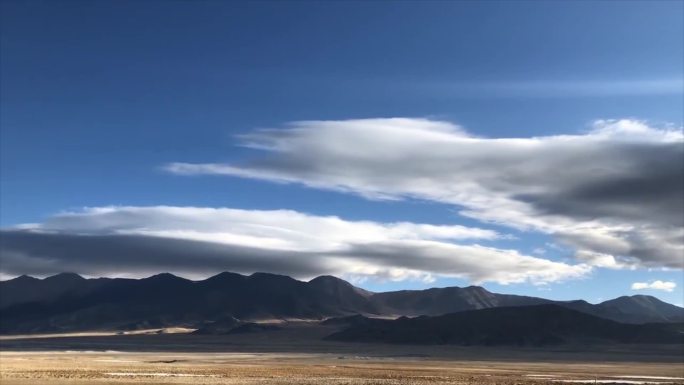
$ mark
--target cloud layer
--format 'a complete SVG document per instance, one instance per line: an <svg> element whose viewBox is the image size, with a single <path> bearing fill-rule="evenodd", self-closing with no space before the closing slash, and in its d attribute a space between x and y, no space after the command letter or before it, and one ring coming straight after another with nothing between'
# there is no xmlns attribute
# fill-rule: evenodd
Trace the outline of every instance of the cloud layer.
<svg viewBox="0 0 684 385"><path fill-rule="evenodd" d="M483 246L476 243L502 237L494 231L460 226L441 226L406 222L382 223L367 221L349 221L336 217L315 216L288 210L242 210L236 209L156 206L152 207L113 207L91 208L57 215L40 224L28 224L3 231L0 251L1 273L45 275L63 271L72 271L88 275L129 275L132 271L141 276L166 270L188 276L203 276L226 270L247 273L257 271L277 272L303 278L324 274L333 274L353 279L374 278L394 280L413 279L429 280L438 275L464 278L476 282L494 281L501 283L529 282L538 284L582 277L592 270L585 264L572 265L520 254L515 251Z"/></svg>
<svg viewBox="0 0 684 385"><path fill-rule="evenodd" d="M246 164L207 164L173 163L165 167L170 172L183 175L214 174L260 179L283 183L298 183L313 187L357 194L372 199L421 199L457 205L462 215L523 230L532 230L554 235L560 243L575 250L578 259L591 265L612 268L683 268L684 264L684 139L681 128L654 128L643 122L631 120L597 120L591 130L583 134L522 138L484 138L472 136L459 126L446 122L423 119L396 118L335 121L312 121L296 122L283 129L262 129L240 137L244 146L263 151L264 156Z"/></svg>
<svg viewBox="0 0 684 385"><path fill-rule="evenodd" d="M676 283L671 281L665 281L657 280L652 282L636 282L631 285L631 290L643 290L645 289L660 290L668 292L672 292L676 287Z"/></svg>

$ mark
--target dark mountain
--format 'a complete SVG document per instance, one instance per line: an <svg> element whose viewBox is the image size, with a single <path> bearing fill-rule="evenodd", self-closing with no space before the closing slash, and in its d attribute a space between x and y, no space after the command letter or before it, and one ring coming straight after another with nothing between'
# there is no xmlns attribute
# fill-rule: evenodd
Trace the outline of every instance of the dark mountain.
<svg viewBox="0 0 684 385"><path fill-rule="evenodd" d="M321 324L326 325L333 325L352 326L372 322L372 319L367 317L360 314L355 314L355 315L336 317L329 318L321 322Z"/></svg>
<svg viewBox="0 0 684 385"><path fill-rule="evenodd" d="M461 288L457 287L437 288L422 290L408 290L373 294L371 301L383 314L415 316L422 315L438 315L463 311L501 307L524 306L548 304L554 304L574 310L619 322L630 323L671 322L684 322L684 309L661 301L654 297L641 295L629 297L624 297L594 305L583 300L567 301L554 301L542 298L492 293L481 287L475 286Z"/></svg>
<svg viewBox="0 0 684 385"><path fill-rule="evenodd" d="M216 321L209 322L195 330L192 334L199 335L225 335L236 334L257 333L263 331L273 331L282 329L280 326L269 323L244 322L230 316L228 316Z"/></svg>
<svg viewBox="0 0 684 385"><path fill-rule="evenodd" d="M41 292L54 277L34 281L36 294L25 300L17 293L15 280L0 283L0 292L5 293L8 305L0 309L0 333L18 333L98 329L128 329L146 325L183 326L195 327L230 316L243 320L273 318L291 318L314 319L358 313L375 313L374 307L367 298L370 293L354 287L347 282L331 277L321 277L310 282L302 282L286 276L262 273L257 273L247 276L230 273L223 273L202 281L192 281L169 274L161 274L138 280L133 279L81 280L79 285L40 296ZM22 285L29 281L25 278L21 278Z"/></svg>
<svg viewBox="0 0 684 385"><path fill-rule="evenodd" d="M369 300L373 294L372 293L354 286L344 280L331 276L320 276L308 282L308 286L317 293L320 301L333 301L327 303L337 311L328 313L343 314L356 314L360 313L367 314L379 314L379 308Z"/></svg>
<svg viewBox="0 0 684 385"><path fill-rule="evenodd" d="M258 273L248 276L225 272L201 281L192 281L165 273L142 279L85 279L75 274L60 274L43 280L24 276L0 283L0 333L20 333L107 329L125 330L179 326L206 328L208 334L231 330L220 322L233 317L245 321L264 319L319 319L357 314L391 316L438 315L471 310L503 307L554 304L577 311L621 322L635 323L684 321L684 309L663 302L648 296L623 297L596 305L581 301L556 302L540 298L492 293L481 287L473 286L463 288L455 287L376 293L366 291L336 277L324 276L305 282L281 275ZM210 331L212 322L216 322L216 331Z"/></svg>
<svg viewBox="0 0 684 385"><path fill-rule="evenodd" d="M553 301L540 298L499 294L492 293L481 287L475 286L471 286L464 288L456 287L434 288L423 290L406 290L373 294L370 300L386 314L414 316L419 315L437 315L462 311L507 306L521 306L549 303Z"/></svg>
<svg viewBox="0 0 684 385"><path fill-rule="evenodd" d="M199 325L198 329L193 332L193 334L202 335L217 335L228 334L234 329L244 324L243 322L231 316L226 316L226 317L207 323L203 325Z"/></svg>
<svg viewBox="0 0 684 385"><path fill-rule="evenodd" d="M525 346L536 346L572 343L684 343L684 324L647 324L639 325L619 323L562 307L558 305L545 305L493 308L468 311L432 317L422 316L414 318L402 317L395 320L367 319L363 323L356 320L347 329L330 335L327 339L352 342L372 342L406 344L504 345Z"/></svg>
<svg viewBox="0 0 684 385"><path fill-rule="evenodd" d="M636 295L632 296L624 296L604 302L598 305L607 311L618 312L623 315L623 319L634 322L639 322L644 318L643 314L649 314L651 318L657 319L661 322L684 322L684 309L661 301L654 297L642 295Z"/></svg>
<svg viewBox="0 0 684 385"><path fill-rule="evenodd" d="M256 333L266 331L274 331L283 329L279 326L271 324L267 324L250 322L249 323L245 323L230 330L225 334L237 334Z"/></svg>
<svg viewBox="0 0 684 385"><path fill-rule="evenodd" d="M39 279L24 275L12 279L1 283L2 287L0 291L0 309L16 303L20 303L46 299L47 293L38 285L41 285L43 281Z"/></svg>
<svg viewBox="0 0 684 385"><path fill-rule="evenodd" d="M79 275L72 273L62 273L43 279L38 279L24 275L11 280L0 282L0 309L14 304L27 302L53 300L72 290L85 290L96 287L108 279L87 280Z"/></svg>

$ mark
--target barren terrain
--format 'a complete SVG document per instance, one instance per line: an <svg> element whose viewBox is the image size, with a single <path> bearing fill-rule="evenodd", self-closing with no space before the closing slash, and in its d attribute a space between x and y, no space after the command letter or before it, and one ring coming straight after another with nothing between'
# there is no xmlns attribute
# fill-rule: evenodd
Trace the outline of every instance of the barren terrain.
<svg viewBox="0 0 684 385"><path fill-rule="evenodd" d="M684 384L682 365L671 363L594 362L540 362L463 360L422 357L339 356L332 354L267 353L135 353L107 351L103 352L1 352L0 380L6 385L33 384L123 384L127 383L160 384L537 384L589 382L640 383Z"/></svg>
<svg viewBox="0 0 684 385"><path fill-rule="evenodd" d="M4 338L0 343L0 380L3 385L38 384L363 384L522 384L605 383L637 384L650 383L684 384L683 352L681 346L566 346L548 349L447 346L425 346L341 343L320 340L335 328L305 323L290 323L281 330L239 335L201 336L180 333L168 334L151 331L126 335L106 334Z"/></svg>

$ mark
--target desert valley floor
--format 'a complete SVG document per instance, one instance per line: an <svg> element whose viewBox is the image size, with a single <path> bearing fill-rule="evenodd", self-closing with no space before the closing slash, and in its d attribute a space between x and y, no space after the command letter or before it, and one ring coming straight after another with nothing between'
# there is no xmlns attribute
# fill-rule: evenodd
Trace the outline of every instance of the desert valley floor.
<svg viewBox="0 0 684 385"><path fill-rule="evenodd" d="M340 356L332 354L271 353L129 353L109 351L105 352L4 352L0 354L2 361L1 384L124 384L128 383L157 384L524 384L599 383L641 384L645 383L684 384L681 365L670 363L601 362L562 361L550 362L528 362L512 360L454 360L430 357L354 356Z"/></svg>
<svg viewBox="0 0 684 385"><path fill-rule="evenodd" d="M7 336L0 338L0 383L9 385L50 384L353 384L559 384L565 383L670 384L684 384L683 347L679 345L661 346L567 346L552 348L517 348L368 344L333 342L320 339L331 331L323 326L293 323L280 330L238 335L216 336L197 336L170 330L160 333L156 330L124 335L110 334L53 336Z"/></svg>

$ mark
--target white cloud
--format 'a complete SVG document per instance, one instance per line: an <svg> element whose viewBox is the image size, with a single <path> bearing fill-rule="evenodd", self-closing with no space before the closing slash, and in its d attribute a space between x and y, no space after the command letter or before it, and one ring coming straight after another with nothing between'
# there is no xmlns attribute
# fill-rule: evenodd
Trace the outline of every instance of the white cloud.
<svg viewBox="0 0 684 385"><path fill-rule="evenodd" d="M205 164L173 163L166 166L167 171L178 174L216 174L260 179L283 183L298 183L311 187L357 194L372 199L422 199L456 205L462 215L523 230L532 230L554 235L559 243L576 251L579 260L610 268L682 268L684 263L684 135L680 127L655 128L640 120L599 120L584 134L521 138L483 138L470 135L460 127L447 122L402 118L296 122L283 129L258 130L241 137L244 146L267 152L265 156L244 164Z"/></svg>
<svg viewBox="0 0 684 385"><path fill-rule="evenodd" d="M245 272L261 271L278 272L303 278L323 274L393 280L415 279L430 282L436 276L462 277L475 282L495 281L504 284L522 282L538 284L583 277L592 270L585 264L572 265L520 254L516 251L483 246L473 242L498 239L502 235L490 230L455 225L451 226L405 222L387 223L368 221L349 221L333 216L316 216L289 210L247 210L219 208L153 206L149 207L99 207L64 213L51 217L43 223L21 226L3 231L0 259L3 274L28 273L44 274L62 271L73 271L89 275L114 274L122 270L144 274L166 270L187 275L214 274L218 269Z"/></svg>
<svg viewBox="0 0 684 385"><path fill-rule="evenodd" d="M179 207L167 206L139 207L114 206L108 207L87 208L78 212L66 212L48 219L45 223L34 225L33 230L65 232L76 234L132 234L186 239L285 250L303 250L330 251L349 243L368 243L398 240L448 240L479 239L492 240L502 237L496 232L491 230L453 225L435 225L406 222L381 223L370 221L347 221L335 216L315 216L291 210L247 210L228 208Z"/></svg>
<svg viewBox="0 0 684 385"><path fill-rule="evenodd" d="M677 286L675 282L669 281L665 281L657 280L649 283L647 282L636 282L631 285L631 290L646 290L644 289L660 290L668 292L672 292L675 288Z"/></svg>

